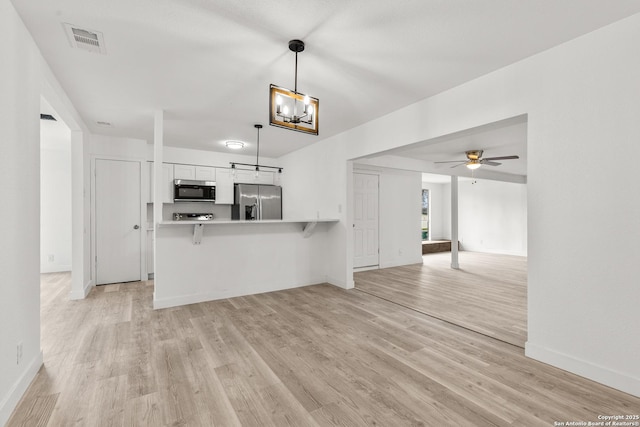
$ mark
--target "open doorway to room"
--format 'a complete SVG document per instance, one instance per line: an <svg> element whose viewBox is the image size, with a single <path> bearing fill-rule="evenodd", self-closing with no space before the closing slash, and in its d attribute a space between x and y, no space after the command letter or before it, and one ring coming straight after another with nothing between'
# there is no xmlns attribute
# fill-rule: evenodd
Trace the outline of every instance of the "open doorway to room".
<svg viewBox="0 0 640 427"><path fill-rule="evenodd" d="M422 173L422 187L421 200L422 204L421 217L421 223L422 255L433 253L450 252L451 248L450 232L448 231L449 223L448 215L446 206L449 202L444 193L445 186L450 184L451 176L427 173Z"/></svg>
<svg viewBox="0 0 640 427"><path fill-rule="evenodd" d="M40 142L40 247L41 266L40 270L42 274L58 273L70 276L72 267L71 176L71 132L69 128L61 119L57 113L43 97L41 103Z"/></svg>
<svg viewBox="0 0 640 427"><path fill-rule="evenodd" d="M524 347L527 337L527 247L526 136L527 130L526 115L514 118L381 153L369 157L366 162L371 165L381 164L394 165L399 169L414 170L419 167L423 173L422 191L416 191L416 200L420 200L422 210L424 190L428 190L427 204L428 217L413 226L415 235L420 227L420 241L430 243L438 239L449 240L457 233L459 269L452 268L453 262L450 245L446 252L423 254L423 264L404 265L379 270L354 273L355 287L360 290L448 322L519 347ZM464 162L457 163L469 150L483 150L486 157L496 157L518 155L518 159L484 164L477 170L466 168ZM426 240L422 240L425 222L428 228ZM435 164L440 161L448 163L443 165ZM438 177L434 182L428 177Z"/></svg>
<svg viewBox="0 0 640 427"><path fill-rule="evenodd" d="M51 302L58 298L68 299L71 286L72 256L72 199L71 130L46 100L41 97L40 144L40 237L41 307L56 307ZM48 336L47 325L43 323L41 336L43 340Z"/></svg>
<svg viewBox="0 0 640 427"><path fill-rule="evenodd" d="M421 239L423 243L430 241L429 232L429 189L422 188L422 195L421 202L422 200L421 213Z"/></svg>

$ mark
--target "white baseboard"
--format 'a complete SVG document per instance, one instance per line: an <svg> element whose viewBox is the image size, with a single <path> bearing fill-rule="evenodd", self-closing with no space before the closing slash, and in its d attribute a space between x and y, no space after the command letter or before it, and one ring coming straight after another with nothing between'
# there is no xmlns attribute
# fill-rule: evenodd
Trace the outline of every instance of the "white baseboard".
<svg viewBox="0 0 640 427"><path fill-rule="evenodd" d="M341 280L334 277L327 277L326 282L334 286L338 287L342 289L350 289L354 288L355 284L354 280L352 279L347 282L345 280Z"/></svg>
<svg viewBox="0 0 640 427"><path fill-rule="evenodd" d="M387 262L381 263L379 268L388 268L408 265L417 264L422 264L423 262L422 253L419 257L403 259L398 259Z"/></svg>
<svg viewBox="0 0 640 427"><path fill-rule="evenodd" d="M505 250L489 249L485 247L481 246L470 246L467 244L461 243L460 251L474 252L494 254L503 255L509 255L527 257L527 251L517 251Z"/></svg>
<svg viewBox="0 0 640 427"><path fill-rule="evenodd" d="M378 265L373 265L375 266L356 267L354 267L353 272L355 273L360 272L374 270L382 268Z"/></svg>
<svg viewBox="0 0 640 427"><path fill-rule="evenodd" d="M0 404L0 425L3 426L7 423L13 411L43 364L43 353L40 351L27 367L22 375L11 388Z"/></svg>
<svg viewBox="0 0 640 427"><path fill-rule="evenodd" d="M635 378L624 373L561 353L556 351L527 342L525 345L525 355L531 358L592 380L635 396L640 397L640 378Z"/></svg>
<svg viewBox="0 0 640 427"><path fill-rule="evenodd" d="M77 290L72 290L70 293L70 299L74 300L78 300L86 298L94 286L93 280L89 280L83 287L83 289L79 291Z"/></svg>
<svg viewBox="0 0 640 427"><path fill-rule="evenodd" d="M158 299L154 290L153 309L161 309L197 303L237 297L277 291L291 289L325 283L327 281L323 278L319 280L314 280L310 283L295 285L284 285L266 286L260 289L246 289L238 288L221 291L211 292L178 296Z"/></svg>
<svg viewBox="0 0 640 427"><path fill-rule="evenodd" d="M42 264L40 270L41 273L50 273L63 272L67 272L72 270L72 266L70 265L61 265L53 264L46 263L48 264Z"/></svg>

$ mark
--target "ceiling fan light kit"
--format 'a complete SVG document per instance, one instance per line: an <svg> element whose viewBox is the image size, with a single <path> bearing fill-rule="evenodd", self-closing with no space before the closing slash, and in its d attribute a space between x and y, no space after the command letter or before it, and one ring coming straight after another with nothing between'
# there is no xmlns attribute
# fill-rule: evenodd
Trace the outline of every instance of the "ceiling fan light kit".
<svg viewBox="0 0 640 427"><path fill-rule="evenodd" d="M295 39L289 42L289 49L295 53L295 79L293 91L273 84L270 85L269 108L270 125L311 134L318 135L319 99L298 92L297 87L297 59L298 53L304 51L305 45L303 41Z"/></svg>
<svg viewBox="0 0 640 427"><path fill-rule="evenodd" d="M502 164L494 160L508 160L519 159L519 156L515 155L482 158L483 150L469 150L464 153L468 159L464 160L442 161L433 162L437 164L450 163L459 163L451 167L452 168L458 167L463 164L470 170L475 170L481 167L482 165L497 166Z"/></svg>
<svg viewBox="0 0 640 427"><path fill-rule="evenodd" d="M479 168L483 165L477 160L471 160L465 164L468 169L474 170Z"/></svg>

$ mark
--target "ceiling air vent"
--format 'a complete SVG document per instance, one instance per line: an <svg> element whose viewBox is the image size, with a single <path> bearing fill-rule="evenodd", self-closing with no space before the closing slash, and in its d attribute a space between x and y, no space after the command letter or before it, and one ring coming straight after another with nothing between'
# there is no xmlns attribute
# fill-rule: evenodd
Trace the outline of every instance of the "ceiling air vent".
<svg viewBox="0 0 640 427"><path fill-rule="evenodd" d="M97 121L96 124L103 127L113 127L113 124L111 122L101 121Z"/></svg>
<svg viewBox="0 0 640 427"><path fill-rule="evenodd" d="M105 44L102 32L85 29L66 23L64 25L67 36L72 47L77 48L96 53L106 54Z"/></svg>
<svg viewBox="0 0 640 427"><path fill-rule="evenodd" d="M54 116L53 116L49 114L42 114L41 112L40 117L40 119L43 120L53 121L57 121Z"/></svg>

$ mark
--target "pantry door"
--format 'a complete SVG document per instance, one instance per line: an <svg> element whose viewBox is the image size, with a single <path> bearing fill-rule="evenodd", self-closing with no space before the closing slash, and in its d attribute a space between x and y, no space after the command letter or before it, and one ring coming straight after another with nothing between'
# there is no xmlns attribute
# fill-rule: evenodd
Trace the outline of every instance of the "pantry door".
<svg viewBox="0 0 640 427"><path fill-rule="evenodd" d="M141 179L140 162L130 161L95 159L95 170L96 266L96 285L137 281L141 280L141 235L142 231L140 222L141 214Z"/></svg>

